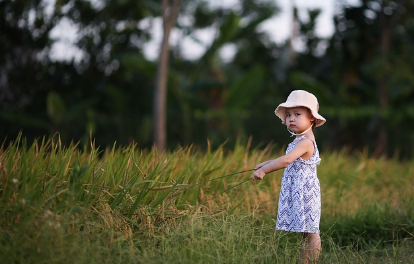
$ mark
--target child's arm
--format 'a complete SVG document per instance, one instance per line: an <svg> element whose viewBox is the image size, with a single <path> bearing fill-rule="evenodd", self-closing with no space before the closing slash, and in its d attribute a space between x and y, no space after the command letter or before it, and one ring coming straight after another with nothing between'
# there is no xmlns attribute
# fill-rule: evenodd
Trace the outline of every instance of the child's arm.
<svg viewBox="0 0 414 264"><path fill-rule="evenodd" d="M268 161L266 161L261 163L257 165L256 166L254 169L254 170L258 170L259 169L270 162L272 161L270 160Z"/></svg>
<svg viewBox="0 0 414 264"><path fill-rule="evenodd" d="M313 154L314 150L314 146L312 141L308 140L301 140L289 153L276 159L264 162L256 166L256 171L253 173L252 178L254 181L263 179L264 175L267 173L278 170L284 168L291 163L300 157L305 156L308 152Z"/></svg>

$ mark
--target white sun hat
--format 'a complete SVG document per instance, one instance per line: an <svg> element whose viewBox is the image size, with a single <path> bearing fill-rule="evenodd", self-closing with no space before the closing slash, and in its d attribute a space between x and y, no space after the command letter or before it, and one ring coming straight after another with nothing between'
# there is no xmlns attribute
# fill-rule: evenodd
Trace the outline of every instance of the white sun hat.
<svg viewBox="0 0 414 264"><path fill-rule="evenodd" d="M319 109L319 105L317 99L313 94L303 90L296 90L291 92L286 101L286 102L281 104L276 108L275 113L282 121L283 124L285 124L285 109L287 108L300 107L304 107L308 108L315 119L315 128L323 125L327 120L318 113Z"/></svg>

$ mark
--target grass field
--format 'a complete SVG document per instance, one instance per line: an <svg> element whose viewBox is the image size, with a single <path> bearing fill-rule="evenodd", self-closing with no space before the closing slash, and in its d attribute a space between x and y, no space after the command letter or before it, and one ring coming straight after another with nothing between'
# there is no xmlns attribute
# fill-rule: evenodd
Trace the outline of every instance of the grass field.
<svg viewBox="0 0 414 264"><path fill-rule="evenodd" d="M276 157L284 152L284 147L269 146L264 149L252 148L249 143L238 143L232 150L222 147L204 150L194 146L183 147L167 153L159 153L154 150L141 150L132 145L122 148L99 149L92 143L87 146L63 146L57 136L30 144L20 137L13 143L0 148L0 263L298 263L301 248L299 235L274 231L282 171L271 173L261 182L250 182L251 170L257 163ZM321 232L323 247L320 263L414 263L414 168L412 160L400 161L395 158L374 158L366 152L351 152L345 150L338 152L322 151L322 161L318 171L322 192Z"/></svg>

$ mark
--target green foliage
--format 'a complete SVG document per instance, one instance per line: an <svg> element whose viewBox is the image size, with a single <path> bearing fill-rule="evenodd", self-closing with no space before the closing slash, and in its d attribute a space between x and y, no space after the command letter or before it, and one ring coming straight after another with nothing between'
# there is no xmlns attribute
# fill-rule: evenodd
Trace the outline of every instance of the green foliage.
<svg viewBox="0 0 414 264"><path fill-rule="evenodd" d="M50 92L48 95L47 100L47 110L48 116L52 119L55 124L60 124L62 121L66 111L64 102L63 101L59 94L58 94L54 92Z"/></svg>
<svg viewBox="0 0 414 264"><path fill-rule="evenodd" d="M341 246L351 246L357 249L368 249L373 247L382 246L397 241L403 241L408 238L413 239L414 222L412 208L412 199L404 203L404 201L399 204L399 208L394 208L386 204L373 203L363 207L355 213L351 215L342 216L338 218L334 218L324 221L324 229L330 230L332 239Z"/></svg>
<svg viewBox="0 0 414 264"><path fill-rule="evenodd" d="M0 148L0 240L1 247L0 262L5 263L129 263L239 263L246 260L257 263L298 263L301 250L300 235L274 231L281 171L270 174L260 183L250 182L250 172L236 173L251 168L259 162L281 154L269 145L265 150L252 149L239 141L230 152L222 146L216 149L210 148L205 152L194 146L179 148L171 152L159 153L155 150L138 149L136 145L120 148L115 146L101 150L92 142L81 149L75 144L64 146L57 134L54 138L42 138L31 144L21 137ZM404 164L394 159L374 159L365 152L351 155L345 150L341 152L324 153L318 172L321 184L323 213L321 223L323 250L319 263L394 263L398 260L408 263L412 260L411 252L414 229L413 221L412 172L411 160Z"/></svg>
<svg viewBox="0 0 414 264"><path fill-rule="evenodd" d="M176 30L180 36L176 46L172 46L167 105L167 124L169 148L195 143L206 148L206 138L215 146L227 140L233 145L237 138L253 137L254 145L276 140L280 144L289 143L284 130L273 113L277 105L284 100L293 89L306 89L318 97L321 113L329 121L317 131L321 137L320 146L339 149L345 145L354 149L368 148L372 152L408 158L412 153L411 147L414 142L412 121L414 93L413 28L413 4L409 1L403 4L393 1L363 1L360 6L338 6L334 34L326 39L316 35L316 24L322 10L308 10L306 19L296 15L298 29L292 41L304 43L300 52L292 49L290 41L276 44L269 34L262 30L263 25L280 13L273 1L240 0L233 7L213 6L207 1L182 1ZM104 148L116 142L121 146L134 143L143 148L152 146L152 107L156 63L145 58L144 46L153 36L153 24L157 23L161 9L159 1L101 1L97 3L85 0L72 0L46 5L44 1L2 1L0 5L2 37L0 43L1 88L0 103L0 139L13 139L23 130L29 140L59 132L63 141L68 145L72 140L87 143L91 133L96 139L96 144ZM52 61L48 55L52 48L51 30L63 20L75 25L78 31L78 39L74 45L83 55L80 61ZM205 51L198 60L182 57L185 42L190 39L205 46ZM201 29L216 32L210 41L200 41ZM220 53L228 47L234 48L234 57L223 60Z"/></svg>

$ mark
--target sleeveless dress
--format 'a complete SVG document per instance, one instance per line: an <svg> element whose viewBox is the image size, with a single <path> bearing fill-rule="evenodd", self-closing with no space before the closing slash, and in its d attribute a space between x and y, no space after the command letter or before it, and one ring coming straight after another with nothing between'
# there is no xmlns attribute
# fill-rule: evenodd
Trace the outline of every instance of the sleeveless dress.
<svg viewBox="0 0 414 264"><path fill-rule="evenodd" d="M302 140L311 140L314 145L314 153L310 159L306 160L299 158L287 166L283 174L279 199L276 229L294 232L311 233L320 233L319 226L321 211L321 205L320 184L317 175L317 166L320 162L319 152L315 141L306 136L302 136L297 138L287 146L286 154L288 153Z"/></svg>

